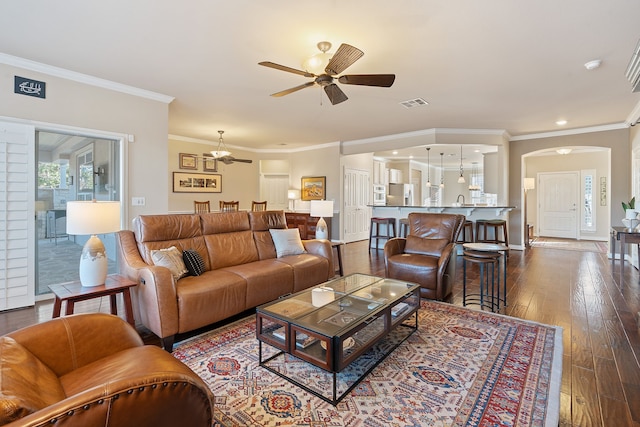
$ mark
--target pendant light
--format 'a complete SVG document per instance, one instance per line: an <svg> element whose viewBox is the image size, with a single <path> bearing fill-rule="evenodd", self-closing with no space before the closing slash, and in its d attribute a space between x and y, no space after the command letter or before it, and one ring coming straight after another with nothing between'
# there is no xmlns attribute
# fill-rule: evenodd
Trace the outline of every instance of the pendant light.
<svg viewBox="0 0 640 427"><path fill-rule="evenodd" d="M224 143L223 138L222 136L224 132L223 130L219 130L218 132L220 136L219 137L219 141L218 145L217 150L211 151L211 154L214 158L219 159L223 157L230 156L231 152L229 151Z"/></svg>
<svg viewBox="0 0 640 427"><path fill-rule="evenodd" d="M463 175L462 153L462 144L460 147L460 175L458 178L457 182L460 183L465 183L465 179Z"/></svg>
<svg viewBox="0 0 640 427"><path fill-rule="evenodd" d="M444 188L444 176L443 159L444 153L441 152L440 154L441 158L441 172L440 183L439 187L442 188Z"/></svg>
<svg viewBox="0 0 640 427"><path fill-rule="evenodd" d="M430 147L426 147L428 158L427 178L426 187L431 187L430 176Z"/></svg>
<svg viewBox="0 0 640 427"><path fill-rule="evenodd" d="M470 183L468 187L469 191L477 191L481 190L480 186L477 184L478 178L478 171L477 162L473 162L472 165L472 170L470 179Z"/></svg>

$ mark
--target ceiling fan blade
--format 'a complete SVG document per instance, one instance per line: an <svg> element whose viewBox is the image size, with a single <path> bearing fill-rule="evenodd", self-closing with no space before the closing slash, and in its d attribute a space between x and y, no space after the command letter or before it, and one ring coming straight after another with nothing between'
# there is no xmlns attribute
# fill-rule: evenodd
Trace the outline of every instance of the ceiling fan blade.
<svg viewBox="0 0 640 427"><path fill-rule="evenodd" d="M271 95L271 96L276 97L281 97L289 94L302 89L313 86L315 83L312 81L301 85L291 88L272 94Z"/></svg>
<svg viewBox="0 0 640 427"><path fill-rule="evenodd" d="M330 75L336 75L342 72L364 55L364 52L353 46L343 43L338 49L332 57L325 69L325 72Z"/></svg>
<svg viewBox="0 0 640 427"><path fill-rule="evenodd" d="M332 104L333 105L338 104L347 100L348 98L344 92L335 84L329 84L331 85L324 86L324 90Z"/></svg>
<svg viewBox="0 0 640 427"><path fill-rule="evenodd" d="M268 61L264 61L259 63L259 65L275 69L292 73L300 75L307 77L315 77L315 75L306 71L296 69L278 64Z"/></svg>
<svg viewBox="0 0 640 427"><path fill-rule="evenodd" d="M345 75L338 78L339 82L344 84L361 85L369 86L388 87L392 86L394 82L395 78L395 74L371 74L367 75L364 74L360 75Z"/></svg>
<svg viewBox="0 0 640 427"><path fill-rule="evenodd" d="M218 159L220 161L227 165L231 164L235 162L250 163L252 163L252 160L248 159L240 159L230 156L225 156Z"/></svg>

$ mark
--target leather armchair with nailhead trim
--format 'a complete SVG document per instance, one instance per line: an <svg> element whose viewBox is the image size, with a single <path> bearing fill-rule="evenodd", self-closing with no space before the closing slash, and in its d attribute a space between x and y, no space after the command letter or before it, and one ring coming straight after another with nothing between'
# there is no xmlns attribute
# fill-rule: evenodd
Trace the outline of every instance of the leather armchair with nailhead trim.
<svg viewBox="0 0 640 427"><path fill-rule="evenodd" d="M106 313L93 313L67 316L31 326L0 337L0 426L69 426L96 427L112 426L141 427L176 426L180 425L210 427L213 419L213 397L207 386L191 369L159 347L144 344L136 330L121 318Z"/></svg>

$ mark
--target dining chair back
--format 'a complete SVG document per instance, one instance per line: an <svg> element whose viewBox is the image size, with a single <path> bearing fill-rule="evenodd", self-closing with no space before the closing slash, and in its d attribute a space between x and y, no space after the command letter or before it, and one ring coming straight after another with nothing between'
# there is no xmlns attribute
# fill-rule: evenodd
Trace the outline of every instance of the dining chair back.
<svg viewBox="0 0 640 427"><path fill-rule="evenodd" d="M194 203L194 209L195 213L209 213L210 211L210 201L199 201L195 200Z"/></svg>
<svg viewBox="0 0 640 427"><path fill-rule="evenodd" d="M225 212L234 212L239 210L239 201L220 201L220 211Z"/></svg>
<svg viewBox="0 0 640 427"><path fill-rule="evenodd" d="M267 210L267 201L252 201L252 211L263 211Z"/></svg>

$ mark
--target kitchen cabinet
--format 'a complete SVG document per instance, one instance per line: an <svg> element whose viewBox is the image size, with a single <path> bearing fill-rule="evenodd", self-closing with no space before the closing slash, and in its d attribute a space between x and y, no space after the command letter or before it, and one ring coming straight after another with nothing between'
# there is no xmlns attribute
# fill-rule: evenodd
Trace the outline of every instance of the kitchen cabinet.
<svg viewBox="0 0 640 427"><path fill-rule="evenodd" d="M398 184L403 183L403 175L402 170L396 169L389 169L389 178L388 182L391 184Z"/></svg>
<svg viewBox="0 0 640 427"><path fill-rule="evenodd" d="M387 181L387 171L385 162L377 161L374 160L373 165L373 184L382 185L386 185Z"/></svg>

